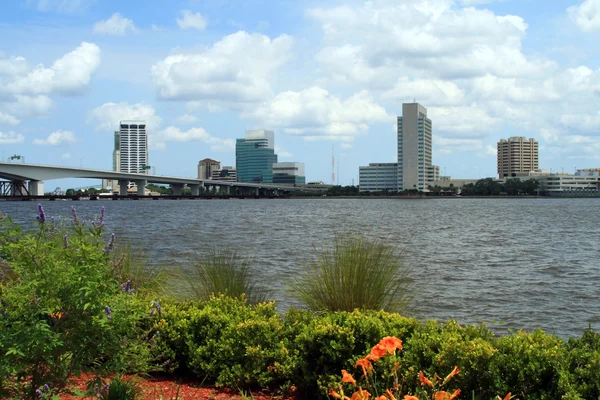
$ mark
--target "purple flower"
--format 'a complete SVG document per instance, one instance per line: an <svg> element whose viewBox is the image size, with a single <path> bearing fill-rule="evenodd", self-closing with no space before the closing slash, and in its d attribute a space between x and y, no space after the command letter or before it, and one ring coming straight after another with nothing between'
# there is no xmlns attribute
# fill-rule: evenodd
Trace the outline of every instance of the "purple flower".
<svg viewBox="0 0 600 400"><path fill-rule="evenodd" d="M110 383L106 383L106 384L102 386L101 391L101 392L108 393L109 387L110 387Z"/></svg>
<svg viewBox="0 0 600 400"><path fill-rule="evenodd" d="M45 384L44 386L44 390L47 392L51 391L50 390L50 388L48 384Z"/></svg>
<svg viewBox="0 0 600 400"><path fill-rule="evenodd" d="M157 300L155 303L155 307L157 311L159 318L162 318L162 310L159 302Z"/></svg>
<svg viewBox="0 0 600 400"><path fill-rule="evenodd" d="M43 397L44 395L42 391L38 389L35 392L38 397Z"/></svg>
<svg viewBox="0 0 600 400"><path fill-rule="evenodd" d="M131 280L127 280L127 282L123 284L121 284L121 288L125 293L130 294L134 292L134 291L131 286L132 284Z"/></svg>
<svg viewBox="0 0 600 400"><path fill-rule="evenodd" d="M64 248L67 249L69 245L69 242L68 235L65 234L64 237Z"/></svg>
<svg viewBox="0 0 600 400"><path fill-rule="evenodd" d="M105 305L105 312L107 316L107 319L112 319L112 312L111 308L107 305L106 307Z"/></svg>
<svg viewBox="0 0 600 400"><path fill-rule="evenodd" d="M112 233L108 242L107 246L104 250L105 253L109 253L112 251L114 244L115 237L115 233Z"/></svg>
<svg viewBox="0 0 600 400"><path fill-rule="evenodd" d="M75 206L72 206L71 208L74 219L74 223L77 225L81 224L80 223L76 210Z"/></svg>
<svg viewBox="0 0 600 400"><path fill-rule="evenodd" d="M39 214L40 215L36 216L37 221L43 224L46 222L46 215L43 206L40 204L38 204L38 208Z"/></svg>

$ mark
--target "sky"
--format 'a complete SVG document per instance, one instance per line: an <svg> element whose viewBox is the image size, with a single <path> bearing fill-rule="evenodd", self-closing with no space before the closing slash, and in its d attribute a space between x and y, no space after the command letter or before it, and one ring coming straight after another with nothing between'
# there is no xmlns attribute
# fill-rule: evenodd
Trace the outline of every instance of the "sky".
<svg viewBox="0 0 600 400"><path fill-rule="evenodd" d="M246 129L273 129L278 160L305 162L307 181L331 182L332 153L335 157L336 184L358 184L358 167L373 162L396 162L396 116L401 115L402 103L416 101L426 107L433 124L433 163L440 166L441 173L456 178L479 178L496 176L496 142L514 135L538 139L540 168L571 173L577 168L600 168L600 27L600 0L373 0L369 1L219 0L5 0L0 15L0 149L2 161L13 155L23 155L25 162L112 170L113 133L122 119L146 119L149 133L149 163L157 175L196 177L198 160L211 157L226 165L235 165L235 138L242 138ZM98 184L94 181L72 179L46 182L45 190Z"/></svg>

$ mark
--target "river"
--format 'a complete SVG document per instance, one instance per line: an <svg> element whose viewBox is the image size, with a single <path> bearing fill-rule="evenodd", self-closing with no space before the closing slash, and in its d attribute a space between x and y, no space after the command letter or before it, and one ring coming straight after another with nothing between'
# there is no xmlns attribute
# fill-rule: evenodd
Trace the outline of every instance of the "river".
<svg viewBox="0 0 600 400"><path fill-rule="evenodd" d="M412 268L417 290L413 316L424 319L447 320L453 318L462 323L485 322L500 334L512 328L530 330L540 328L565 338L580 336L590 323L595 330L600 329L600 199L474 199L458 198L417 200L397 199L297 199L154 201L116 201L44 202L47 214L68 218L73 204L82 217L92 217L104 205L107 211L107 231L116 233L118 239L144 251L151 263L170 268L188 264L198 255L214 247L233 249L251 257L254 272L271 285L280 311L296 305L286 283L313 258L315 248L330 245L335 232L360 231L367 235L387 239L404 249L404 259ZM36 202L2 202L0 210L20 223L34 224L36 212Z"/></svg>

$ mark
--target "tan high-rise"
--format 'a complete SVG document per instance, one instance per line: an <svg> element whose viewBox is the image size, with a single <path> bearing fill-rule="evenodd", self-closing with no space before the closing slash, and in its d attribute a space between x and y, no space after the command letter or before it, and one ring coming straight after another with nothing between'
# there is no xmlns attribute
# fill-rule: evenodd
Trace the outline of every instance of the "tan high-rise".
<svg viewBox="0 0 600 400"><path fill-rule="evenodd" d="M219 161L212 160L212 159L207 158L200 161L198 165L198 180L208 180L212 179L213 172L221 169L220 165L221 165Z"/></svg>
<svg viewBox="0 0 600 400"><path fill-rule="evenodd" d="M497 164L499 179L516 176L519 173L524 173L539 169L538 156L538 143L534 138L528 139L524 137L510 137L508 140L502 139L497 143Z"/></svg>

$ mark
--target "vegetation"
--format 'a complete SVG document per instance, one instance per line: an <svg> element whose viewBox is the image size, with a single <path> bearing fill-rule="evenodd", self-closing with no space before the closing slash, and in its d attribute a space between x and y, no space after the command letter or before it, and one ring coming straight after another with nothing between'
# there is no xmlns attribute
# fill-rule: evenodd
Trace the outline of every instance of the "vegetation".
<svg viewBox="0 0 600 400"><path fill-rule="evenodd" d="M260 284L258 276L251 273L249 260L241 256L237 252L230 250L219 250L215 249L198 260L188 271L188 280L192 298L200 300L207 300L212 296L225 295L235 298L245 298L250 304L255 304L268 301L269 295L268 289Z"/></svg>
<svg viewBox="0 0 600 400"><path fill-rule="evenodd" d="M399 249L382 240L354 234L343 234L335 237L333 249L322 248L316 251L315 259L302 275L292 284L293 290L300 301L313 311L351 311L355 309L372 310L405 311L410 302L412 290L408 267L404 264Z"/></svg>
<svg viewBox="0 0 600 400"><path fill-rule="evenodd" d="M312 271L333 275L314 275L336 288L338 301L349 311L290 310L282 316L271 302L252 303L229 288L204 292L216 294L200 300L176 300L163 294L159 280L143 279L148 271L138 257L130 257L127 249L115 250L116 237L104 233L104 213L85 223L74 210L71 222L58 226L39 206L38 231L25 233L6 218L0 218L0 392L0 397L32 399L57 397L65 388L70 376L86 371L98 376L89 387L101 398L137 398L136 383L115 377L107 387L106 373L160 372L244 391L258 389L295 392L299 398L322 399L354 392L354 399L367 398L366 391L379 400L407 397L412 400L457 398L459 388L463 398L490 399L510 393L521 399L597 399L600 395L600 334L587 329L581 337L566 341L538 330L530 333L519 331L500 337L481 325L462 326L454 322L425 322L380 310L395 293L401 297L412 288L400 291L381 285L381 278L365 283L376 271L405 271L390 259L398 252L384 243L347 235L340 236L331 250L318 250ZM235 257L222 262L236 267L224 275L235 276L246 263ZM371 301L371 293L355 289L363 285L381 296L368 307L353 301L360 299ZM299 277L296 284L311 285ZM219 257L211 256L205 266Z"/></svg>
<svg viewBox="0 0 600 400"><path fill-rule="evenodd" d="M539 188L539 182L535 179L530 179L522 182L520 179L508 179L502 184L491 178L478 180L475 184L471 183L464 186L461 190L461 195L472 196L491 196L503 194L512 195L536 195Z"/></svg>

